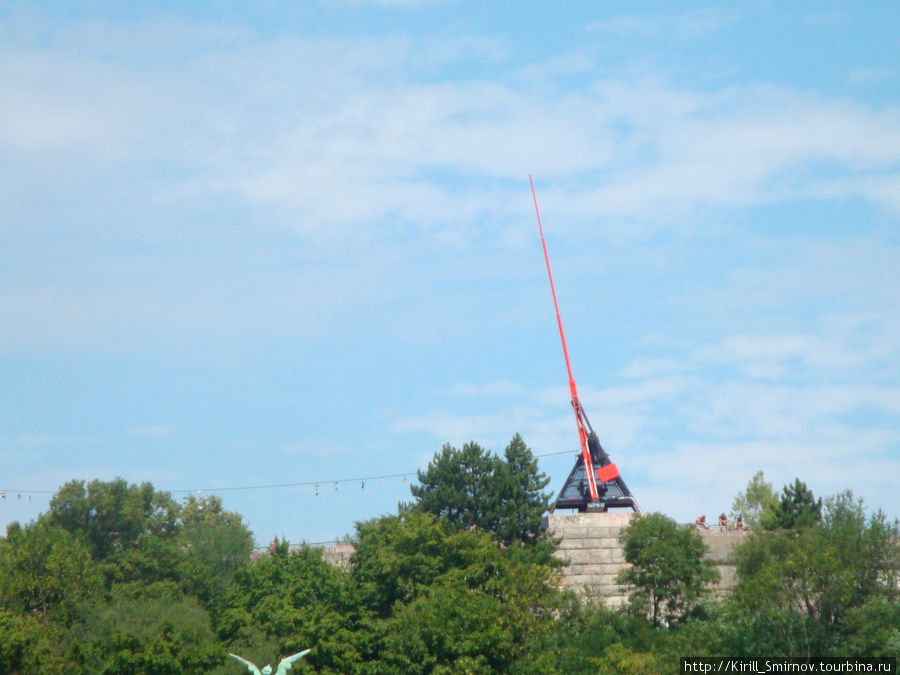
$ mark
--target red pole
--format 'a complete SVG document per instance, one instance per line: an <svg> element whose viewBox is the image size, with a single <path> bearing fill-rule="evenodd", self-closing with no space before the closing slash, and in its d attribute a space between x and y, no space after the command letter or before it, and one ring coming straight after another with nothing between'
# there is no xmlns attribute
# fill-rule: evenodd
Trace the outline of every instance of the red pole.
<svg viewBox="0 0 900 675"><path fill-rule="evenodd" d="M569 380L569 385L572 405L574 410L581 448L584 463L592 502L599 501L599 494L597 489L592 460L589 450L587 432L583 418L583 414L577 392L576 384L573 376L560 312L554 285L548 252L545 240L532 176L529 173L529 177L545 261L565 359Z"/></svg>

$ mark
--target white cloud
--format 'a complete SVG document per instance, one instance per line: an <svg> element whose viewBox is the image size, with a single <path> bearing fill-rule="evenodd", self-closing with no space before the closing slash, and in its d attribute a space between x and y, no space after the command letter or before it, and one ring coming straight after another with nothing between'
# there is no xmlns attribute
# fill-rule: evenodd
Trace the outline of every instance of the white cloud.
<svg viewBox="0 0 900 675"><path fill-rule="evenodd" d="M620 15L612 18L589 23L586 27L587 31L630 37L677 39L695 39L706 34L716 32L736 21L737 16L733 11L720 9L712 10L680 11L669 13L657 13L651 18L646 15Z"/></svg>
<svg viewBox="0 0 900 675"><path fill-rule="evenodd" d="M833 315L822 318L823 333L730 335L693 349L693 354L683 359L639 359L622 370L625 380L608 387L583 386L579 396L601 440L645 508L661 509L688 522L699 513L730 509L731 499L760 468L779 486L799 476L823 496L851 487L871 505L895 513L900 507L894 490L900 435L894 422L900 413L900 387L894 369L873 380L870 373L879 371L878 364L896 352L882 350L891 322L864 314ZM474 387L465 390L481 402L482 414L461 415L452 411L439 411L394 424L397 433L422 432L432 435L436 442L495 439L519 430L537 454L578 449L567 387L556 386L534 391L508 386L504 402ZM558 489L569 468L570 457L563 463L556 461L551 489ZM763 379L747 371L754 367L766 372Z"/></svg>
<svg viewBox="0 0 900 675"><path fill-rule="evenodd" d="M327 437L315 437L313 438L306 438L285 444L276 448L274 452L291 458L304 457L336 458L349 455L353 453L346 447Z"/></svg>
<svg viewBox="0 0 900 675"><path fill-rule="evenodd" d="M512 437L515 421L502 412L466 415L450 411L435 411L424 415L397 420L391 424L391 430L396 433L424 432L435 438L438 443L447 443L458 446L469 441L475 441L485 446L494 447L504 438Z"/></svg>
<svg viewBox="0 0 900 675"><path fill-rule="evenodd" d="M704 348L698 355L699 359L714 363L745 363L777 366L786 361L796 360L809 367L846 367L861 364L866 356L844 344L838 339L806 334L781 334L779 335L733 335L723 339L719 344Z"/></svg>
<svg viewBox="0 0 900 675"><path fill-rule="evenodd" d="M451 395L468 397L475 396L504 396L519 395L524 393L525 389L521 384L505 380L498 381L477 385L465 383L460 383L453 386L449 392Z"/></svg>
<svg viewBox="0 0 900 675"><path fill-rule="evenodd" d="M456 229L477 219L502 220L522 215L521 184L530 171L552 185L542 189L542 202L560 218L583 222L606 216L651 219L663 213L690 213L699 208L761 204L833 193L861 197L895 209L900 158L900 112L784 88L744 86L699 93L647 76L634 80L596 79L585 89L518 79L434 78L426 84L415 81L407 64L433 58L434 63L459 60L479 38L470 35L432 47L424 41L400 36L352 39L264 38L201 26L167 26L166 35L153 45L143 29L135 38L154 57L177 54L177 68L162 69L145 58L129 59L122 35L115 37L123 51L95 55L78 47L113 32L112 27L91 27L44 51L22 48L5 52L0 64L8 94L0 111L0 144L21 154L54 152L53 167L73 178L87 165L104 172L125 166L135 179L162 165L164 181L145 185L158 195L183 193L210 200L223 193L240 196L252 208L288 208L299 230L320 237L340 226L348 236L407 227ZM493 47L486 43L479 53L490 55Z"/></svg>
<svg viewBox="0 0 900 675"><path fill-rule="evenodd" d="M622 375L628 378L641 378L679 374L685 371L688 366L684 362L673 358L661 357L648 358L644 357L631 360L622 371Z"/></svg>
<svg viewBox="0 0 900 675"><path fill-rule="evenodd" d="M563 310L611 349L583 351L577 367L583 403L604 444L643 504L686 519L723 510L758 468L778 486L800 475L821 495L850 486L896 515L898 449L900 302L895 218L900 211L900 108L852 98L891 73L875 70L849 73L856 86L837 95L768 84L754 71L720 77L741 59L713 65L683 86L651 50L638 66L622 65L636 53L615 43L709 39L738 18L733 11L655 13L593 24L562 51L523 61L521 45L476 32L334 35L285 24L273 30L145 16L134 23L45 19L35 10L30 22L0 23L0 178L6 187L0 208L0 352L8 355L159 355L138 363L215 361L215 372L246 366L273 344L289 341L298 361L384 377L414 377L402 401L387 396L375 404L404 412L381 417L380 446L365 462L419 461L422 467L441 444L474 440L498 452L518 430L536 453L571 452L545 460L557 490L571 467L578 443L567 387L538 385L509 354L473 356L470 372L447 372L434 354L461 336L493 345L545 339L532 328L550 317L526 178L532 172L560 261L564 304L589 299L606 328ZM26 487L57 485L74 477L113 479L139 458L122 452L104 464L78 468L88 445L95 463L112 443L70 434L21 433L7 421L0 444L4 459L24 465L52 452L56 465L20 475ZM329 429L311 428L293 443L294 431L246 443L247 456L265 449L315 460L360 452L354 440L329 440ZM234 475L185 480L182 470L144 466L140 476L174 488L239 484ZM418 372L374 368L385 338L429 365ZM145 422L129 433L165 439L173 450L200 432ZM367 402L324 385L320 392L365 415ZM279 509L248 493L241 503L266 522ZM338 493L355 517L364 516L356 487ZM196 464L222 468L221 458L197 447ZM350 345L365 344L348 357L332 355Z"/></svg>

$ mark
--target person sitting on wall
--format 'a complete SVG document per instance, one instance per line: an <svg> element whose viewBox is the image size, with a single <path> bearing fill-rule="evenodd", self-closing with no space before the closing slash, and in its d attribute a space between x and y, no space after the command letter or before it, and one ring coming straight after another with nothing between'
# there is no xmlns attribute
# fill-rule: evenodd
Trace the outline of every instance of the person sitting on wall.
<svg viewBox="0 0 900 675"><path fill-rule="evenodd" d="M744 529L744 520L742 514L739 514L735 522L735 525L736 529Z"/></svg>
<svg viewBox="0 0 900 675"><path fill-rule="evenodd" d="M721 513L719 517L719 525L721 529L726 530L727 530L728 523L728 519L726 515L727 514Z"/></svg>
<svg viewBox="0 0 900 675"><path fill-rule="evenodd" d="M698 529L708 529L709 527L706 521L706 515L701 515L696 519L695 524Z"/></svg>

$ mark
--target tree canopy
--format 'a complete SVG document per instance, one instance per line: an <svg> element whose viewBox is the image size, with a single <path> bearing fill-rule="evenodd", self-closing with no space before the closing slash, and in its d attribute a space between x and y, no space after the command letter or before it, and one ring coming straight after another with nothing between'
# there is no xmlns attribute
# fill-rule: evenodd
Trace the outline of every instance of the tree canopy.
<svg viewBox="0 0 900 675"><path fill-rule="evenodd" d="M758 471L751 479L744 491L735 497L731 509L731 521L743 516L746 528L754 529L761 526L764 515L773 510L777 502L777 496L772 484L764 480L764 471Z"/></svg>
<svg viewBox="0 0 900 675"><path fill-rule="evenodd" d="M519 546L549 551L542 526L543 516L549 510L551 494L543 492L550 479L539 471L536 460L520 435L515 434L505 449L503 457L499 457L473 442L466 443L459 449L446 444L434 457L425 471L418 471L418 483L411 486L413 498L412 510L430 513L439 518L451 529L474 529L487 532L496 541L507 546Z"/></svg>
<svg viewBox="0 0 900 675"><path fill-rule="evenodd" d="M86 542L95 558L102 560L111 558L120 553L142 548L147 542L172 538L177 533L179 508L169 494L156 491L150 483L129 486L123 478L107 482L95 480L86 485L83 481L73 481L64 485L51 500L46 519L50 523L77 535Z"/></svg>
<svg viewBox="0 0 900 675"><path fill-rule="evenodd" d="M660 513L635 515L620 536L624 549L625 560L632 565L619 573L619 581L631 587L629 598L633 610L648 616L654 626L674 625L689 615L703 595L709 583L718 580L719 574L708 561L702 558L707 548L693 527L678 524L670 518Z"/></svg>
<svg viewBox="0 0 900 675"><path fill-rule="evenodd" d="M900 625L899 584L897 563L900 559L899 527L878 510L867 517L862 503L847 490L826 500L820 520L800 517L793 529L781 527L775 530L754 532L737 552L738 583L726 603L728 644L735 654L780 653L790 656L884 654L892 634L888 627ZM802 499L807 515L817 511L817 504L808 492ZM784 493L792 499L798 492L796 482L791 490Z"/></svg>
<svg viewBox="0 0 900 675"><path fill-rule="evenodd" d="M803 481L798 478L791 484L784 486L780 499L774 503L773 507L764 512L761 524L767 529L795 530L808 528L820 521L822 509L822 498L816 500L812 492Z"/></svg>
<svg viewBox="0 0 900 675"><path fill-rule="evenodd" d="M621 540L629 567L619 579L630 589L630 605L619 611L561 589L559 566L550 556L554 544L537 526L545 481L523 441L515 436L501 459L473 444L437 455L419 487L420 501L390 514L359 522L350 538L356 551L344 568L326 562L320 549L281 542L262 553L252 551L252 536L240 515L226 510L219 497L188 497L181 505L149 484L131 485L122 480L66 483L45 514L23 526L13 522L0 542L0 673L235 673L238 665L225 660L229 650L259 663L276 663L280 656L312 648L299 670L326 673L676 673L682 655L896 656L900 648L899 525L878 511L871 513L847 491L819 501L800 480L783 489L772 529L756 528L742 535L735 557L737 584L714 598L704 592L716 575L703 558L704 546L696 531L659 514L636 515ZM493 492L475 520L462 507L465 495ZM767 492L760 472L744 494L764 505Z"/></svg>
<svg viewBox="0 0 900 675"><path fill-rule="evenodd" d="M551 580L553 573L550 566L511 555L485 532L454 528L429 513L410 512L359 523L350 576L359 590L362 606L381 620L373 655L378 663L373 672L499 672L526 655L531 640L547 631L562 602Z"/></svg>

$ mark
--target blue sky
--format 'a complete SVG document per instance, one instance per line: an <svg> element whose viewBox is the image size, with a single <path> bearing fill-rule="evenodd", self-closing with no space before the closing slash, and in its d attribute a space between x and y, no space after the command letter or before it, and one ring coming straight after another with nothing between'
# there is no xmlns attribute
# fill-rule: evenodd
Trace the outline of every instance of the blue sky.
<svg viewBox="0 0 900 675"><path fill-rule="evenodd" d="M870 505L900 516L900 235L900 52L897 3L696 3L495 3L335 0L303 3L146 3L3 3L0 10L0 485L0 521L29 521L45 509L54 489L70 479L146 479L180 499L189 491L219 489L227 507L242 513L262 544L277 534L294 542L331 540L410 497L403 475L424 467L442 444L472 440L499 452L514 433L521 432L558 491L575 460L577 438L528 182L533 173L582 405L642 506L687 521L724 510L758 469L778 487L800 476L821 496L850 487Z"/></svg>

